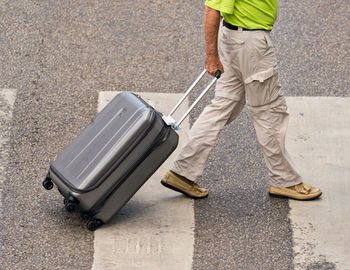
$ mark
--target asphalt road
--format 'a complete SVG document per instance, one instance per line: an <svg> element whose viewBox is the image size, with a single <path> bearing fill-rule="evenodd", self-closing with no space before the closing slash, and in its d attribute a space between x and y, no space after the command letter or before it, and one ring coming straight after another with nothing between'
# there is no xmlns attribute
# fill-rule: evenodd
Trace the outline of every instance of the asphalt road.
<svg viewBox="0 0 350 270"><path fill-rule="evenodd" d="M9 157L3 184L1 218L1 269L90 269L92 264L93 246L93 234L86 230L80 214L68 214L63 208L62 200L58 192L47 192L40 186L50 162L96 115L98 92L103 91L129 91L182 93L202 69L204 61L203 16L203 3L190 1L146 1L142 0L116 1L48 1L0 0L0 88L18 89L13 110ZM200 183L210 189L210 196L205 200L195 202L195 240L193 269L293 269L293 246L288 201L269 197L267 193L267 173L249 116L246 109L235 122L223 130ZM330 2L305 0L301 2L280 1L278 20L272 33L279 61L281 82L287 96L349 96L349 38L349 6L347 0ZM192 122L213 96L209 94L191 116ZM325 263L323 269L336 269L332 263Z"/></svg>

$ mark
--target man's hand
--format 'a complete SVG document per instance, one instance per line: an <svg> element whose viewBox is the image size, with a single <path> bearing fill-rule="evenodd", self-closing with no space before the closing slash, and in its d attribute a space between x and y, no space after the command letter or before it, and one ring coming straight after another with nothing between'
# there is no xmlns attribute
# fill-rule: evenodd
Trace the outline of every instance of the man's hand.
<svg viewBox="0 0 350 270"><path fill-rule="evenodd" d="M223 67L218 56L207 55L205 65L205 67L208 73L209 73L213 76L215 76L216 71L219 70L220 70L222 74L224 71Z"/></svg>
<svg viewBox="0 0 350 270"><path fill-rule="evenodd" d="M204 30L205 34L206 48L206 60L205 65L207 72L214 76L217 70L220 70L223 74L224 70L219 58L217 45L218 35L220 20L220 12L211 8L207 6L205 8Z"/></svg>

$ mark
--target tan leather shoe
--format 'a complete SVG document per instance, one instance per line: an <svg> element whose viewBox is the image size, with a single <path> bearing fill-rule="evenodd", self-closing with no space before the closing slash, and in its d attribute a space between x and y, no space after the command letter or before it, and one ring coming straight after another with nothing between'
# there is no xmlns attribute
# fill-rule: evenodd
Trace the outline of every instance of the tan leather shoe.
<svg viewBox="0 0 350 270"><path fill-rule="evenodd" d="M281 196L290 198L298 200L309 200L317 198L321 196L322 192L320 189L313 187L310 185L304 183L300 183L300 184L293 186L285 188L278 188L270 185L269 188L269 193L272 195Z"/></svg>
<svg viewBox="0 0 350 270"><path fill-rule="evenodd" d="M201 188L199 185L192 181L171 171L168 171L165 175L161 181L162 185L175 191L181 192L182 193L189 197L196 199L200 198L204 198L208 196L208 190L204 188Z"/></svg>

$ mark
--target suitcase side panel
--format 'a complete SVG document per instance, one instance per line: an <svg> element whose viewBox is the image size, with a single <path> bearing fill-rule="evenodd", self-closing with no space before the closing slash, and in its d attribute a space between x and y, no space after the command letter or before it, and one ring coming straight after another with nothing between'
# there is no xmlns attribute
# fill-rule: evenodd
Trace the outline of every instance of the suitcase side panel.
<svg viewBox="0 0 350 270"><path fill-rule="evenodd" d="M121 182L125 180L125 176L137 165L150 147L154 144L155 140L160 134L164 127L164 123L160 116L156 114L156 119L154 124L149 132L139 144L135 148L111 174L96 188L88 192L78 192L71 189L64 183L60 180L53 180L60 189L65 197L72 195L80 201L79 205L81 210L85 212L89 212L93 207L105 197L108 196L116 185L120 185ZM165 128L170 129L170 126Z"/></svg>
<svg viewBox="0 0 350 270"><path fill-rule="evenodd" d="M94 215L94 218L102 220L105 223L109 221L131 198L142 186L163 163L170 155L176 148L178 143L178 135L172 128L168 137L164 142L151 152L147 157L128 177L108 198L100 209L98 213Z"/></svg>
<svg viewBox="0 0 350 270"><path fill-rule="evenodd" d="M155 112L131 93L121 93L112 100L106 107L93 121L62 153L51 165L52 169L60 178L74 189L82 191L96 184L101 178L104 173L125 154L136 140L139 140L153 124Z"/></svg>

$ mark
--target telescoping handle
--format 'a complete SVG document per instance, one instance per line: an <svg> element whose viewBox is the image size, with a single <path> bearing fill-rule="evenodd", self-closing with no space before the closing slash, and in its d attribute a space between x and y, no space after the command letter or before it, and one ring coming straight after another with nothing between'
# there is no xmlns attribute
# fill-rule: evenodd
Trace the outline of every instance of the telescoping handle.
<svg viewBox="0 0 350 270"><path fill-rule="evenodd" d="M174 129L178 130L179 126L192 110L202 98L220 77L221 75L221 71L217 70L215 74L215 77L207 86L197 98L190 107L181 118L177 123L176 120L172 118L172 115L178 108L183 102L185 99L206 73L206 72L205 68L203 71L192 84L187 90L183 96L173 108L168 115L163 117L163 120L169 125L171 125Z"/></svg>

